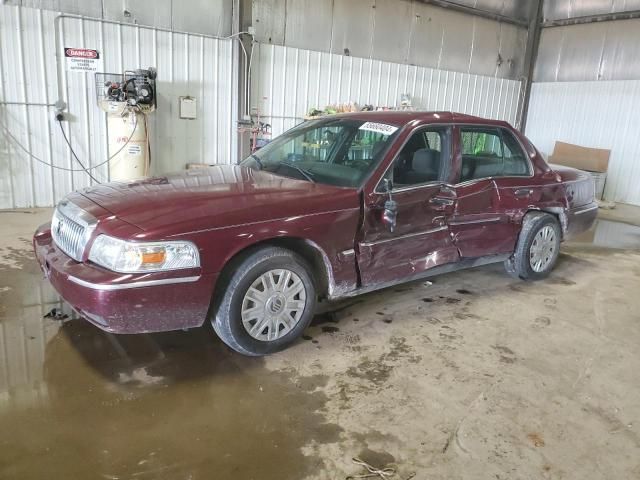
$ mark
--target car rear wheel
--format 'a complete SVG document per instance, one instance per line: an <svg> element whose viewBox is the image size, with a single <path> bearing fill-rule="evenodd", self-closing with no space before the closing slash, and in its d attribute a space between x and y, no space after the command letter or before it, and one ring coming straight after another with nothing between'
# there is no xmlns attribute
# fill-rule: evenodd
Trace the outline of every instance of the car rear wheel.
<svg viewBox="0 0 640 480"><path fill-rule="evenodd" d="M224 293L219 300L212 323L214 329L220 338L231 348L243 354L256 356L269 354L284 349L297 339L309 324L313 316L316 302L316 292L311 271L306 261L294 252L278 247L268 247L255 251L247 256L235 267Z"/></svg>
<svg viewBox="0 0 640 480"><path fill-rule="evenodd" d="M559 223L552 215L541 212L528 213L524 219L522 229L513 256L505 261L506 270L514 277L526 280L535 280L545 278L554 267L558 259L561 237L561 231Z"/></svg>

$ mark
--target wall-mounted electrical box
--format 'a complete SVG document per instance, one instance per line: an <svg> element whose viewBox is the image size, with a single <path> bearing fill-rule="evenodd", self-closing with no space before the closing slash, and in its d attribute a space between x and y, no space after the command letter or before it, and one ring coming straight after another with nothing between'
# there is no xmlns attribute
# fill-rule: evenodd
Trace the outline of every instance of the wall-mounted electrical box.
<svg viewBox="0 0 640 480"><path fill-rule="evenodd" d="M180 96L179 99L179 117L182 119L197 119L197 102L196 98L189 96Z"/></svg>

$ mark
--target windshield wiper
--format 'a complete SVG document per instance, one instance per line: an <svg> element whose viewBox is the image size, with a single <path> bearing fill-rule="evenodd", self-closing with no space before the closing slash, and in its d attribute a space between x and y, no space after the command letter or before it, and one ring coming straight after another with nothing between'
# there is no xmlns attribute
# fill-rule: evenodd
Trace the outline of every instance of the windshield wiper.
<svg viewBox="0 0 640 480"><path fill-rule="evenodd" d="M313 183L315 183L316 182L312 174L308 171L292 163L286 162L280 162L279 166L280 165L283 165L291 168L296 170L297 171L302 175L309 181Z"/></svg>

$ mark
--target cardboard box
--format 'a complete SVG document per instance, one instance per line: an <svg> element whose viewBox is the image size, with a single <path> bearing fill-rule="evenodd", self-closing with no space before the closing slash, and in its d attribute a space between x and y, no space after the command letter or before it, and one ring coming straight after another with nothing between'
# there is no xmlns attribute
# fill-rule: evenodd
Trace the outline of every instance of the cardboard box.
<svg viewBox="0 0 640 480"><path fill-rule="evenodd" d="M550 163L562 165L592 172L607 172L610 155L610 150L584 147L568 143L560 142L556 141L552 155L548 159Z"/></svg>

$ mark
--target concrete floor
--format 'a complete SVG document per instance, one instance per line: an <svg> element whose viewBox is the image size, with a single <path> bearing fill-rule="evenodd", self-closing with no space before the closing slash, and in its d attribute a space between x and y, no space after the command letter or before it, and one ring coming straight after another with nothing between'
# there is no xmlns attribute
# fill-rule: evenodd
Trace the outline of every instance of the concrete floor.
<svg viewBox="0 0 640 480"><path fill-rule="evenodd" d="M392 479L406 480L414 471L417 479L551 479L640 478L640 227L640 209L630 209L628 223L600 220L595 230L564 246L559 265L549 280L532 284L512 280L499 264L437 277L432 283L418 282L368 295L316 319L302 341L283 353L263 359L246 358L228 351L207 327L187 332L126 336L111 336L78 319L42 319L44 314L61 303L40 273L30 250L30 237L36 225L47 220L51 211L0 212L0 478L35 479L340 479L363 471L350 460L356 455L375 465L393 464L398 471Z"/></svg>

